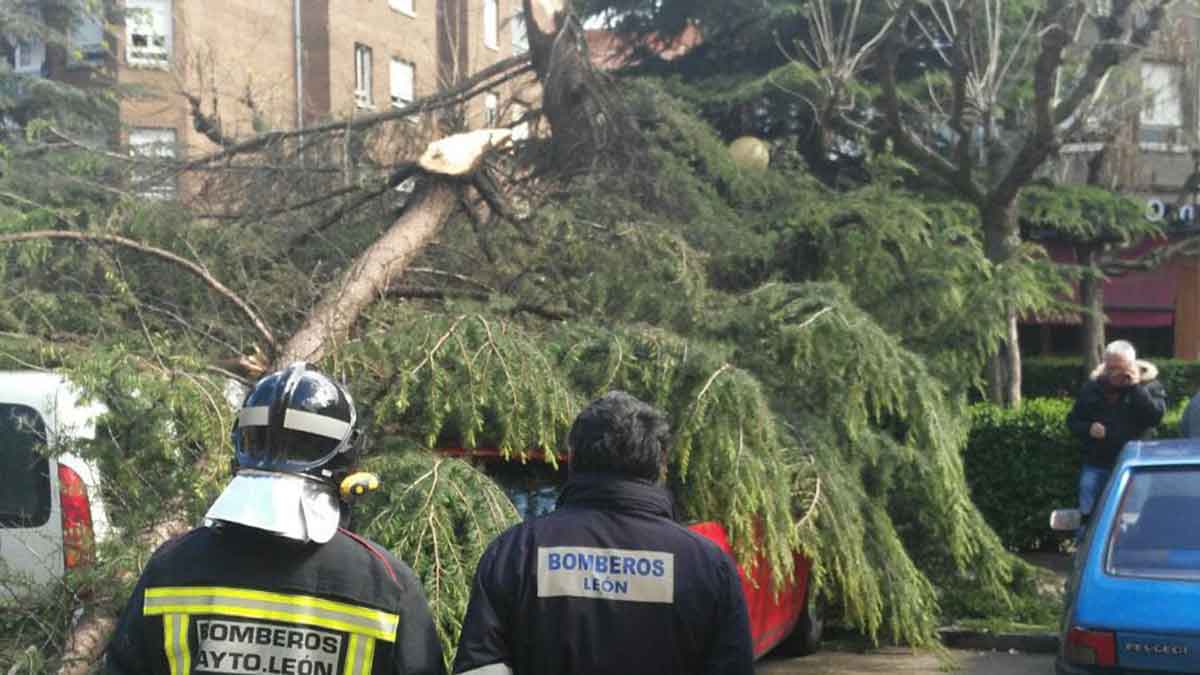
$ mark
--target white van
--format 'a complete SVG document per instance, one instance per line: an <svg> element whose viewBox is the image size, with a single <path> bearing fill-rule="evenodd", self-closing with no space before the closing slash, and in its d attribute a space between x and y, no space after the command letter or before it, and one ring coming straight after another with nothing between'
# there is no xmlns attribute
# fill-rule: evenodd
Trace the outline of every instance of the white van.
<svg viewBox="0 0 1200 675"><path fill-rule="evenodd" d="M108 522L100 495L99 472L73 451L77 440L94 438L96 417L107 410L100 404L82 404L77 390L62 375L31 371L0 371L0 604L8 604L29 596L32 592L62 579L67 570L85 566L94 561L95 542L107 534Z"/></svg>

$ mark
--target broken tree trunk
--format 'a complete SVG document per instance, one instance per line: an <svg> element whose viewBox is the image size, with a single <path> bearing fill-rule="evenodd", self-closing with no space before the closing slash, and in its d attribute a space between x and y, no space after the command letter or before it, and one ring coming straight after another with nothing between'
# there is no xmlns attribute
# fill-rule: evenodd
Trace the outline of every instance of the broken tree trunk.
<svg viewBox="0 0 1200 675"><path fill-rule="evenodd" d="M470 176L477 171L488 151L509 142L511 133L506 130L485 130L456 135L434 142L420 159L419 165L429 176L429 183L395 223L373 245L360 255L338 284L327 291L318 305L288 341L276 359L277 366L298 360L319 361L331 346L345 339L363 311L375 300L384 295L395 279L402 274L412 260L436 235L458 204L458 180Z"/></svg>
<svg viewBox="0 0 1200 675"><path fill-rule="evenodd" d="M594 161L602 150L617 145L633 143L637 135L637 130L607 77L591 64L582 27L572 14L567 0L523 0L524 14L532 19L527 24L532 62L542 87L542 107L550 126L554 162L557 169L568 175Z"/></svg>

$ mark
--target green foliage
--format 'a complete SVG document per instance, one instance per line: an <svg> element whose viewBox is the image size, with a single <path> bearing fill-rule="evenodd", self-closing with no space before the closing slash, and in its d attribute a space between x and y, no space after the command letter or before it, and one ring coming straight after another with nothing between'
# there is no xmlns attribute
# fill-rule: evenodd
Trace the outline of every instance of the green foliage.
<svg viewBox="0 0 1200 675"><path fill-rule="evenodd" d="M357 530L385 546L411 566L421 579L442 640L448 669L453 658L466 610L476 563L491 540L519 520L519 515L503 491L485 475L460 460L448 459L409 448L388 447L366 464L366 468L378 473L386 488L356 510Z"/></svg>
<svg viewBox="0 0 1200 675"><path fill-rule="evenodd" d="M1008 595L1010 602L997 604L994 595L981 594L968 577L941 587L940 599L945 620L964 627L975 627L996 632L1057 632L1062 615L1061 581L1059 577L1043 569L1018 560L1013 567L1013 576Z"/></svg>
<svg viewBox="0 0 1200 675"><path fill-rule="evenodd" d="M1162 227L1144 217L1144 208L1134 200L1115 192L1091 185L1032 185L1022 191L1020 208L1023 216L1036 227L1047 229L1064 238L1075 241L1088 242L1092 241L1126 245L1145 237L1160 236L1164 234Z"/></svg>
<svg viewBox="0 0 1200 675"><path fill-rule="evenodd" d="M822 505L819 518L836 518L837 525L818 524L828 558L840 561L832 568L836 596L848 620L872 636L884 628L892 639L918 643L931 627L937 601L932 580L955 570L972 569L980 590L1004 598L1011 563L969 499L958 450L966 435L966 417L954 397L948 397L946 385L930 373L923 357L905 349L896 337L850 301L837 285L769 286L747 296L728 323L728 339L742 347L736 357L757 372L798 420L791 422L803 447L812 448L817 457L818 475L832 487L829 499L854 500L861 507L847 510L839 504Z"/></svg>
<svg viewBox="0 0 1200 675"><path fill-rule="evenodd" d="M473 566L485 543L514 517L496 487L466 465L429 456L427 448L498 447L511 461L534 461L533 448L555 463L571 421L583 402L611 388L623 388L667 411L675 431L669 479L686 517L724 522L743 564L762 552L777 583L787 578L796 548L813 558L815 586L843 620L876 639L931 644L947 588L970 584L979 605L994 608L1016 603L1012 561L970 500L960 452L968 436L963 396L1003 332L1004 308L1037 311L1055 290L1052 273L1028 256L997 267L982 256L973 209L945 196L911 192L912 168L883 154L863 159L877 181L840 191L828 188L786 153L769 171L744 175L730 160L723 137L688 104L651 81L635 81L623 91L643 130L647 154L623 173L543 178L528 218L481 227L465 218L450 223L405 273L450 298L433 302L382 296L320 366L348 382L368 427L367 465L383 473L387 490L364 503L358 523L417 569L433 602L445 645L454 644ZM110 474L116 526L131 545L113 558L128 573L140 568L154 527L178 516L194 524L228 477L230 414L219 369L212 368L265 347L253 330L204 284L160 260L124 251L34 243L6 248L0 270L13 291L0 307L2 325L38 346L12 358L66 370L112 410L91 452ZM193 218L177 206L70 196L65 212L90 230L127 235L191 257L255 306L280 337L304 320L319 295L394 216L390 200L348 215L316 237L299 235L326 222L325 209L227 223ZM4 221L14 232L60 224L58 211L30 208ZM308 198L310 184L286 185L291 203ZM460 300L464 285L489 298Z"/></svg>
<svg viewBox="0 0 1200 675"><path fill-rule="evenodd" d="M726 524L735 553L742 564L753 564L756 549L766 559L776 584L792 576L792 553L797 544L793 515L793 481L798 477L795 442L780 428L759 382L701 344L690 343L676 336L653 331L608 334L597 331L578 340L565 341L564 365L589 400L611 389L623 389L665 411L672 422L672 442L668 477L687 521L715 520Z"/></svg>
<svg viewBox="0 0 1200 675"><path fill-rule="evenodd" d="M1012 550L1028 550L1053 547L1061 537L1048 530L1049 513L1056 508L1072 508L1077 502L1077 488L1081 459L1080 443L1068 433L1065 422L1072 400L1027 398L1019 409L1005 409L984 403L972 405L970 438L963 452L966 474L974 501L1006 546Z"/></svg>
<svg viewBox="0 0 1200 675"><path fill-rule="evenodd" d="M1074 397L1087 378L1082 357L1033 357L1025 360L1023 372L1023 388L1026 395L1033 397ZM1159 370L1158 379L1166 389L1168 407L1173 407L1185 402L1200 391L1200 362L1183 359L1150 359Z"/></svg>
<svg viewBox="0 0 1200 675"><path fill-rule="evenodd" d="M506 456L522 457L530 449L549 449L548 461L555 462L555 453L578 407L578 401L536 337L515 324L479 314L452 316L413 313L398 315L387 328L339 354L339 369L365 386L357 393L373 416L373 426L386 434L401 434L428 447L499 448Z"/></svg>
<svg viewBox="0 0 1200 675"><path fill-rule="evenodd" d="M95 345L89 354L68 354L61 368L90 398L104 403L109 411L98 422L96 438L83 453L97 462L101 470L105 502L112 520L128 532L152 531L171 520L196 524L230 476L229 432L233 428L234 408L226 398L223 378L205 374L198 360L178 353L157 362L143 360L122 345Z"/></svg>

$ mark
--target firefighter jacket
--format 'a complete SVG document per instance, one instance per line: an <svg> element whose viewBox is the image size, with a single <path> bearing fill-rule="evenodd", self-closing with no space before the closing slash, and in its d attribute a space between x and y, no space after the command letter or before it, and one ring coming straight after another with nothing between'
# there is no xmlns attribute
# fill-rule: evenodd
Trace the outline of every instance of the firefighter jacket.
<svg viewBox="0 0 1200 675"><path fill-rule="evenodd" d="M236 675L441 675L444 671L442 651L420 583L410 568L377 545L341 530L326 544L296 542L237 525L198 528L163 546L149 561L127 605L107 651L106 671L119 675L187 675L194 672Z"/></svg>
<svg viewBox="0 0 1200 675"><path fill-rule="evenodd" d="M506 531L489 546L478 565L453 672L474 675L522 675L753 674L752 644L747 612L735 562L711 542L674 522L670 496L665 490L649 483L595 474L580 474L568 481L554 513L524 522Z"/></svg>

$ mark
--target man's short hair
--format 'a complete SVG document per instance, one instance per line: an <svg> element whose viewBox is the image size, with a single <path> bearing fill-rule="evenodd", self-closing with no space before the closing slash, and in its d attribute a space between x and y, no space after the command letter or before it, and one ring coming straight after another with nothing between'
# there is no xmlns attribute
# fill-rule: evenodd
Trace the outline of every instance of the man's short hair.
<svg viewBox="0 0 1200 675"><path fill-rule="evenodd" d="M572 452L571 465L573 471L617 474L629 477L657 481L666 457L669 438L669 426L665 415L653 407L622 391L612 391L589 404L576 418L567 438Z"/></svg>
<svg viewBox="0 0 1200 675"><path fill-rule="evenodd" d="M1130 342L1123 340L1116 340L1107 345L1104 351L1104 357L1106 360L1111 356L1118 356L1131 362L1136 361L1136 351L1134 347Z"/></svg>

